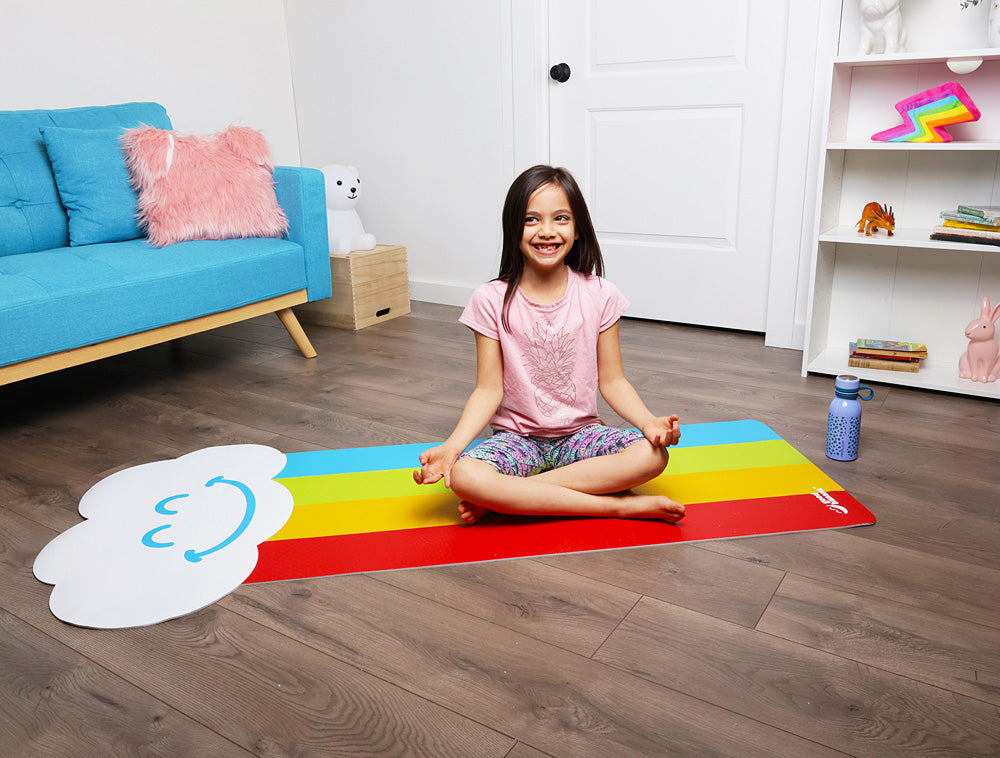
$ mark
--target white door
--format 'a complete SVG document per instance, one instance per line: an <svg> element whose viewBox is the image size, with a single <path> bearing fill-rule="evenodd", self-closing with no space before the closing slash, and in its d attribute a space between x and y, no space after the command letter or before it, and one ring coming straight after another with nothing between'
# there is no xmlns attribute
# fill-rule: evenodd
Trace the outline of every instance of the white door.
<svg viewBox="0 0 1000 758"><path fill-rule="evenodd" d="M565 63L571 68L568 81L549 81L550 162L570 168L586 195L604 254L608 276L631 300L630 316L758 331L765 331L788 8L787 0L549 0L549 65Z"/></svg>

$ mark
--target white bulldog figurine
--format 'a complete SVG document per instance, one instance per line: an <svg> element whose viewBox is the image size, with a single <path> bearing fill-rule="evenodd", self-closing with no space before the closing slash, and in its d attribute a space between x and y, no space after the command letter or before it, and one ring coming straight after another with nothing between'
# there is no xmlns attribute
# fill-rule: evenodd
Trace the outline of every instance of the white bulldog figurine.
<svg viewBox="0 0 1000 758"><path fill-rule="evenodd" d="M374 235L365 232L356 208L360 197L360 179L357 169L351 166L329 165L321 169L325 179L328 231L330 252L342 254L357 250L371 250L377 245Z"/></svg>

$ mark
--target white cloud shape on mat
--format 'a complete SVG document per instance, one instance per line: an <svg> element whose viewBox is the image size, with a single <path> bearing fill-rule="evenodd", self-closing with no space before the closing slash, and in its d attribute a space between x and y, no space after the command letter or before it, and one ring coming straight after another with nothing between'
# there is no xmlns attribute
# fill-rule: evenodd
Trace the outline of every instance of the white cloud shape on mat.
<svg viewBox="0 0 1000 758"><path fill-rule="evenodd" d="M288 520L293 504L291 492L273 479L285 465L285 455L272 448L258 445L231 445L203 449L172 460L149 463L120 471L98 482L82 498L78 510L86 520L54 538L38 555L32 568L37 579L54 585L49 604L53 614L65 622L87 627L120 628L153 624L198 610L229 594L249 576L258 561L257 545L275 534Z"/></svg>

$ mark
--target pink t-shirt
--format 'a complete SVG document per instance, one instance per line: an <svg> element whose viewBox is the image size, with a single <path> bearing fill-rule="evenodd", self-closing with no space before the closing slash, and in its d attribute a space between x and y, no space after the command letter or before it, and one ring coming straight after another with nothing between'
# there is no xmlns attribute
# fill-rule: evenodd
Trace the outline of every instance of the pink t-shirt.
<svg viewBox="0 0 1000 758"><path fill-rule="evenodd" d="M546 305L533 303L518 288L511 302L509 313L510 334L503 328L501 318L506 282L492 281L478 286L459 321L484 336L500 341L503 358L504 397L491 423L491 427L526 435L557 437L573 433L597 421L597 393L598 389L597 344L599 334L616 323L630 305L619 290L606 280L567 269L569 273L566 292L557 303Z"/></svg>

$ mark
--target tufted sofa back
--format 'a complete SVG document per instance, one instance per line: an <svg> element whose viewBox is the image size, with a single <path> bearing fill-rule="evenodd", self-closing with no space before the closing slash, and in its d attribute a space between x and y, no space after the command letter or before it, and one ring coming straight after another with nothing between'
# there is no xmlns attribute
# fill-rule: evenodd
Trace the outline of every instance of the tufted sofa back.
<svg viewBox="0 0 1000 758"><path fill-rule="evenodd" d="M52 110L0 111L0 256L11 255L69 246L68 219L61 202L40 129L46 125L82 129L106 129L118 126L129 128L142 124L170 130L171 124L164 108L157 103L130 103L115 105Z"/></svg>

